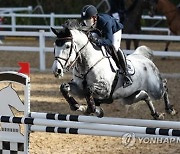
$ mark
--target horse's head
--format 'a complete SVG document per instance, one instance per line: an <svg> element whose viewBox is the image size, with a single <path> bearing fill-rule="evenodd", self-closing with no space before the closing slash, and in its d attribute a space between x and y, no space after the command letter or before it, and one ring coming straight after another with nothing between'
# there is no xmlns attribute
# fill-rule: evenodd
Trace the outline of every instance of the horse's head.
<svg viewBox="0 0 180 154"><path fill-rule="evenodd" d="M69 68L76 57L75 48L75 47L73 43L73 38L71 33L69 29L68 28L64 28L58 32L53 28L51 28L53 32L57 37L57 38L54 44L54 55L55 59L52 68L53 72L56 78L57 77L61 77L63 76L63 72L64 70Z"/></svg>
<svg viewBox="0 0 180 154"><path fill-rule="evenodd" d="M82 32L76 29L70 29L66 27L63 28L63 29L58 32L53 28L51 28L53 32L57 37L57 38L54 44L54 55L55 59L52 68L55 77L62 77L64 73L64 71L68 70L73 67L73 66L76 62L82 51L85 47L89 41L88 40L87 36Z"/></svg>

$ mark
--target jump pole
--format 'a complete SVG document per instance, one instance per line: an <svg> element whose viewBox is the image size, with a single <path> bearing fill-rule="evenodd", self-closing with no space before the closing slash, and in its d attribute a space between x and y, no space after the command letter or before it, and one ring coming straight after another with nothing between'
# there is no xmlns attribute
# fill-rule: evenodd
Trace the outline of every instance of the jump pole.
<svg viewBox="0 0 180 154"><path fill-rule="evenodd" d="M30 128L31 131L40 132L47 132L54 133L69 134L73 134L90 135L101 136L118 137L123 137L128 132L121 132L109 131L97 130L85 129L73 128L55 127L51 127L35 125L31 125ZM180 141L180 138L175 136L171 137L173 136L156 135L153 135L137 133L128 133L130 134L132 138L143 138L158 139L167 139L171 141Z"/></svg>
<svg viewBox="0 0 180 154"><path fill-rule="evenodd" d="M73 115L67 114L61 114L47 113L31 112L29 115L30 117L35 118L47 119L58 120L72 121L83 122L93 123L104 124L125 125L132 126L154 127L167 128L177 129L180 129L180 122L176 121L171 121L153 120L133 119L124 118L120 118L104 117L100 118L91 116Z"/></svg>
<svg viewBox="0 0 180 154"><path fill-rule="evenodd" d="M145 127L132 126L120 125L102 124L95 123L81 122L66 121L56 120L41 119L35 118L14 117L8 116L0 116L0 120L1 122L12 123L26 124L33 125L48 126L68 128L87 129L91 130L108 131L117 132L136 133L144 134L157 135L176 136L180 136L180 130L168 129L157 128Z"/></svg>

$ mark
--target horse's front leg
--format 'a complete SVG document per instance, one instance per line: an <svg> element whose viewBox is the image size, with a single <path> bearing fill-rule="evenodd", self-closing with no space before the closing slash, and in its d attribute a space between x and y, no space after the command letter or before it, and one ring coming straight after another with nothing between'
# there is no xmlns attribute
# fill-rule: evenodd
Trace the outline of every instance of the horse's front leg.
<svg viewBox="0 0 180 154"><path fill-rule="evenodd" d="M100 107L100 103L94 100L98 100L99 99L94 99L95 97L98 98L103 99L108 97L109 90L108 85L105 81L100 81L96 83L93 83L90 87L89 85L86 89L86 96L85 96L87 103L87 108L85 114L89 114L93 113L97 116L99 117L103 117L104 116L104 112L102 108Z"/></svg>
<svg viewBox="0 0 180 154"><path fill-rule="evenodd" d="M96 109L95 103L93 97L93 91L91 87L89 87L87 91L87 93L85 97L86 101L87 101L87 105L86 114L88 114L95 113Z"/></svg>
<svg viewBox="0 0 180 154"><path fill-rule="evenodd" d="M94 91L90 88L88 88L88 92L86 96L85 96L87 103L86 111L83 113L86 115L94 114L98 117L102 117L104 116L104 112L102 108L100 106L98 102L98 106L96 103L93 97L93 95ZM81 105L80 108L82 107Z"/></svg>
<svg viewBox="0 0 180 154"><path fill-rule="evenodd" d="M61 83L60 90L61 92L64 97L69 104L71 110L75 111L79 109L79 105L75 99L70 95L70 91L72 90L72 85L74 84L70 83L63 83L62 85Z"/></svg>

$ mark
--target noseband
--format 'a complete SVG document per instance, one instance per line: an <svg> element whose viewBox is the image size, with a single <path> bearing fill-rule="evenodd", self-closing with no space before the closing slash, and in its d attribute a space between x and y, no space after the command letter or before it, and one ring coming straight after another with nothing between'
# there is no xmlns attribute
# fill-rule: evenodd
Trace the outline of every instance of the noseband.
<svg viewBox="0 0 180 154"><path fill-rule="evenodd" d="M82 50L86 47L89 42L89 39L87 42L84 46L79 49L79 51L76 50L76 48L74 49L76 53L76 57L74 61L68 66L66 66L71 56L73 47L73 38L71 37L66 37L64 38L59 38L56 40L61 40L59 41L64 40L70 40L71 41L71 45L69 55L67 59L63 58L59 56L55 56L55 60L58 61L62 68L62 69L66 68L68 71L72 68L79 57L81 53ZM65 64L63 65L60 60L64 60L65 62ZM54 56L55 54L55 48L54 50Z"/></svg>

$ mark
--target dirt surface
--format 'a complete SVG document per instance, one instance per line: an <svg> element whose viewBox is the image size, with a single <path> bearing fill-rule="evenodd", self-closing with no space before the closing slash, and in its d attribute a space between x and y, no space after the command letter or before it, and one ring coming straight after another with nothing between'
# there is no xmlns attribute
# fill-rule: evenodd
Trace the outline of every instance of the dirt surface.
<svg viewBox="0 0 180 154"><path fill-rule="evenodd" d="M144 140L144 143L137 140L133 146L129 147L122 144L122 139L117 137L88 136L86 135L75 135L61 134L45 133L35 132L30 134L30 153L33 154L101 154L137 154L141 153L152 154L176 154L180 153L180 141L177 143L170 143L158 141L158 143L152 143L148 140ZM50 112L70 114L79 114L74 112L70 111L69 107L64 98L60 95L59 90L59 85L63 82L69 81L71 79L71 75L66 75L62 80L55 79L51 72L45 72L33 71L30 76L31 80L31 111L42 112ZM120 101L116 101L112 104L102 105L106 116L115 117L131 118L144 119L152 119L150 112L146 104L142 102L131 106L127 106L123 105ZM39 63L38 53L30 53L20 52L11 54L8 52L1 52L0 61L0 67L17 67L17 62L22 61L30 61L31 66L38 69ZM168 78L169 98L175 109L180 112L180 78ZM159 58L155 58L155 62L161 72L166 73L180 73L180 59L174 58L170 58L163 60ZM154 102L154 104L158 112L164 112L164 104L162 100ZM166 114L165 120L176 121L180 121L180 115L178 114L172 117L172 116ZM49 69L53 61L53 57L50 53L45 56L47 60L46 64ZM164 44L154 43L150 43L144 42L153 48L162 48ZM174 43L176 44L172 44L174 50L180 51L180 47L178 43ZM80 104L85 102L83 100L79 100Z"/></svg>

